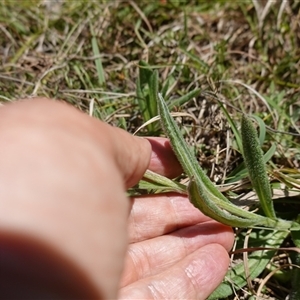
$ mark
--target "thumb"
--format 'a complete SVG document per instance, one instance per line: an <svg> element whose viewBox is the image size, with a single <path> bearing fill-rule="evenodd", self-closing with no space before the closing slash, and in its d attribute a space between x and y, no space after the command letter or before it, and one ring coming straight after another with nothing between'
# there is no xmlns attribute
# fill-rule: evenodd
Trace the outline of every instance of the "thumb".
<svg viewBox="0 0 300 300"><path fill-rule="evenodd" d="M107 142L105 146L108 153L112 158L121 174L126 188L128 188L136 184L142 177L149 166L152 150L150 142L146 139L138 137L136 137L121 129L116 127L113 127L105 123L95 120L102 129L100 132L106 132ZM101 138L102 142L102 146L104 146L103 141L103 134Z"/></svg>

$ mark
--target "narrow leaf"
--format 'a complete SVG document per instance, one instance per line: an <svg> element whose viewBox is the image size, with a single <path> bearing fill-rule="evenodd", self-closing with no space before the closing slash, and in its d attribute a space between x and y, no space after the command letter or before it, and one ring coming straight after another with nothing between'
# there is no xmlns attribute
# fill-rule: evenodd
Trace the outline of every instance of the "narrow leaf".
<svg viewBox="0 0 300 300"><path fill-rule="evenodd" d="M241 153L243 152L242 141L241 135L235 123L222 103L219 100L219 105L226 117L228 122L229 123L232 130L234 134L238 148L238 149Z"/></svg>
<svg viewBox="0 0 300 300"><path fill-rule="evenodd" d="M167 189L167 191L177 192L180 193L187 194L186 186L170 179L158 174L153 172L149 170L147 170L143 177L146 180L154 185L158 185L156 186L164 189L164 193Z"/></svg>
<svg viewBox="0 0 300 300"><path fill-rule="evenodd" d="M92 26L90 26L91 33L92 35L92 39L91 44L92 42L92 48L94 56L98 57L96 58L95 59L95 63L98 77L98 81L100 86L104 84L105 84L105 75L100 56L100 53L96 37L95 36Z"/></svg>
<svg viewBox="0 0 300 300"><path fill-rule="evenodd" d="M179 106L184 104L188 102L193 98L199 95L199 94L201 90L199 89L195 89L180 97L171 101L168 106L170 110L171 109L175 106Z"/></svg>
<svg viewBox="0 0 300 300"><path fill-rule="evenodd" d="M149 79L149 100L147 104L148 104L148 109L150 113L150 118L152 118L156 116L157 114L157 100L156 100L158 92L158 73L156 69L151 75Z"/></svg>
<svg viewBox="0 0 300 300"><path fill-rule="evenodd" d="M139 63L140 68L139 69L139 75L137 79L136 90L137 95L137 99L139 106L144 122L148 121L157 115L157 106L156 97L158 90L158 75L157 70L153 72L148 64L141 60ZM147 127L150 134L154 133L156 129L156 124L150 123Z"/></svg>
<svg viewBox="0 0 300 300"><path fill-rule="evenodd" d="M253 115L253 117L257 122L259 126L259 137L260 145L262 146L264 144L266 133L266 126L264 122L260 117Z"/></svg>
<svg viewBox="0 0 300 300"><path fill-rule="evenodd" d="M245 162L242 162L239 166L230 173L227 177L226 183L231 183L244 179L247 175L248 177L248 171L246 167ZM266 153L264 154L263 159L264 163L266 164L271 158L274 154L276 150L276 146L277 145L273 144L272 145Z"/></svg>
<svg viewBox="0 0 300 300"><path fill-rule="evenodd" d="M152 70L150 69L150 65L146 63L147 62L141 60L138 65L139 67L139 74L141 87L142 86L146 84L147 84L149 79L152 74Z"/></svg>
<svg viewBox="0 0 300 300"><path fill-rule="evenodd" d="M247 279L245 273L245 269L244 264L245 263L241 262L229 270L226 275L225 279L215 291L209 296L208 300L222 299L231 295L236 291L234 290L239 290L244 287L247 283ZM249 255L247 263L251 279L254 279L262 273L267 265L274 255L274 251L268 251L257 251ZM266 234L266 231L261 231L256 235L260 237L260 243L256 243L255 246L258 247L275 248L279 247L288 234L288 232L280 231L275 232L271 231ZM264 239L262 238L264 235Z"/></svg>

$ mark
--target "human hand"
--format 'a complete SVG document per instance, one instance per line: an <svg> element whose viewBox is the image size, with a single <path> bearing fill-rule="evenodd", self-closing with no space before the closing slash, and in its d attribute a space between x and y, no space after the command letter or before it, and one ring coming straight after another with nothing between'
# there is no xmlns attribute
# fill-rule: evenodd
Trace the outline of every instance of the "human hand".
<svg viewBox="0 0 300 300"><path fill-rule="evenodd" d="M0 189L2 194L0 201L0 259L1 269L0 280L2 297L6 297L4 292L14 292L14 298L24 298L26 294L32 299L46 295L51 298L96 299L106 298L115 299L127 243L127 220L130 204L124 193L127 188L137 182L148 167L151 153L150 145L146 140L133 137L120 129L114 128L91 118L66 105L41 99L10 105L0 110L0 144L1 148L0 165ZM181 228L177 233L186 236L185 230L194 230L192 225L209 220L192 207L184 197L170 196L171 203L183 203L174 207L174 212L178 219L165 218L164 214L169 212L171 206L167 197L160 199L156 196L145 199L135 199L131 216L130 235L130 254L141 246L148 250L152 241L160 241L155 247L162 246L161 256L155 256L165 261L164 267L157 261L151 265L151 270L156 277L149 276L149 271L132 277L133 266L127 258L122 282L120 297L140 298L131 292L138 286L144 294L146 280L159 279L166 267L176 280L185 278L174 269L193 261L197 253L207 249L203 245L215 242L230 248L232 236L227 227L207 222L203 229L211 228L214 233L209 238L196 234L189 246L184 253L182 248L176 246L180 238L176 238L176 229ZM151 169L160 173L171 176L181 171L168 146L153 150L150 165ZM212 245L219 265L215 272L210 272L216 286L228 264L227 252L217 245ZM152 222L145 223L144 216L148 209L164 218L159 232ZM173 237L175 247L163 246L167 238ZM142 266L147 256L151 257L153 252L147 251L145 256L141 256L139 261ZM191 296L191 286L182 285L182 291ZM220 240L221 234L224 238L229 236L227 243ZM207 265L211 260L206 257L202 262ZM160 240L159 236L174 230L173 234L162 236ZM144 233L138 235L134 227ZM168 159L158 159L164 154ZM195 289L202 285L195 284Z"/></svg>
<svg viewBox="0 0 300 300"><path fill-rule="evenodd" d="M124 191L139 180L148 166L152 148L147 140L133 137L124 131L94 119L66 104L59 102L42 99L15 102L0 109L0 237L0 287L2 299L115 299L127 245L127 220L131 205Z"/></svg>
<svg viewBox="0 0 300 300"><path fill-rule="evenodd" d="M231 228L212 220L204 215L190 203L186 197L178 194L168 193L169 194L144 196L134 198L129 220L129 246L125 262L125 267L122 278L119 299L206 299L219 284L222 280L228 268L229 258L227 251L231 249L234 237ZM180 174L178 163L174 161L169 144L165 139L150 138L153 152L149 167L154 171L166 176L175 176Z"/></svg>

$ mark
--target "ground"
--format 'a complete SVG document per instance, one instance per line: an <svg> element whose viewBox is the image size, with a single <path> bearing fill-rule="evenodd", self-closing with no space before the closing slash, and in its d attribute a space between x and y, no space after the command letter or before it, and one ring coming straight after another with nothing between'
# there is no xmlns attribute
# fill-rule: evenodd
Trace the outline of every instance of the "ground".
<svg viewBox="0 0 300 300"><path fill-rule="evenodd" d="M188 118L176 117L188 142L211 179L230 196L245 196L251 189L248 178L239 172L242 160L234 127L239 131L241 112L257 117L257 125L260 131L263 150L273 149L269 153L268 172L280 209L284 210L282 200L295 204L299 200L300 178L299 168L300 114L300 1L177 1L173 0L139 1L47 1L13 1L3 0L0 9L0 98L3 103L26 97L45 96L66 101L80 109L115 126L119 126L132 133L148 120L155 116L155 112L146 109L144 99L137 96L137 82L139 71L139 61L143 61L159 73L159 90L165 88L165 95L173 111L190 114ZM252 281L253 288L246 286L229 299L248 299L250 294L255 293L262 279L274 269L274 265L288 265L280 271L288 273L291 261L290 252L275 252L272 257L271 264ZM285 275L271 277L263 292L263 299L284 299L288 293ZM147 126L140 131L140 135L164 135L160 128ZM188 101L175 101L194 90L194 96ZM292 242L286 237L285 247ZM287 191L290 197L286 198Z"/></svg>

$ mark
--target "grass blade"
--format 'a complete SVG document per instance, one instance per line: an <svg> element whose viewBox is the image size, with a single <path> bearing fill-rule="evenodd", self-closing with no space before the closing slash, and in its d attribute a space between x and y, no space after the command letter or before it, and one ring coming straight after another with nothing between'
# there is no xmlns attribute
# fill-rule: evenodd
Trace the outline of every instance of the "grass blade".
<svg viewBox="0 0 300 300"><path fill-rule="evenodd" d="M234 290L239 290L244 287L247 283L247 279L245 273L245 269L244 264L245 263L241 262L228 271L223 282L209 297L208 300L213 300L222 299L231 295L236 291ZM263 251L257 251L249 255L247 264L249 268L250 278L253 279L260 275L263 271L274 255L274 251L270 251L267 250ZM287 236L289 232L278 231L272 232L268 232L261 230L258 235L260 243L254 245L257 247L263 247L278 248Z"/></svg>
<svg viewBox="0 0 300 300"><path fill-rule="evenodd" d="M248 176L248 171L246 167L245 162L243 162L236 168L227 176L226 183L232 183L241 180L247 176ZM265 164L269 161L274 154L276 150L276 145L274 144L272 144L268 151L263 155L263 160Z"/></svg>
<svg viewBox="0 0 300 300"><path fill-rule="evenodd" d="M266 133L266 126L264 122L260 117L253 115L253 117L257 122L259 126L259 137L260 145L262 146L264 144Z"/></svg>
<svg viewBox="0 0 300 300"><path fill-rule="evenodd" d="M236 139L236 144L237 142L238 149L241 153L243 152L242 141L241 135L235 123L222 103L219 100L219 105L226 117L228 122L230 125Z"/></svg>
<svg viewBox="0 0 300 300"><path fill-rule="evenodd" d="M154 70L149 79L149 94L148 109L150 113L150 116L153 117L157 115L157 102L156 100L158 92L158 74L157 70Z"/></svg>
<svg viewBox="0 0 300 300"><path fill-rule="evenodd" d="M137 99L138 103L143 119L144 123L148 122L151 119L157 115L157 103L156 98L157 96L159 83L158 82L158 71L152 71L147 63L143 61L139 61L139 75L137 79L136 88ZM148 134L154 134L157 128L156 124L150 123L147 126Z"/></svg>
<svg viewBox="0 0 300 300"><path fill-rule="evenodd" d="M92 38L91 42L92 44L92 49L94 56L98 57L96 59L95 57L95 62L98 78L99 85L101 86L105 84L105 75L100 56L100 52L95 34L93 29L91 25L90 27Z"/></svg>
<svg viewBox="0 0 300 300"><path fill-rule="evenodd" d="M201 89L195 89L180 97L171 101L168 106L170 110L171 109L175 106L179 106L184 104L188 102L193 98L200 94Z"/></svg>

